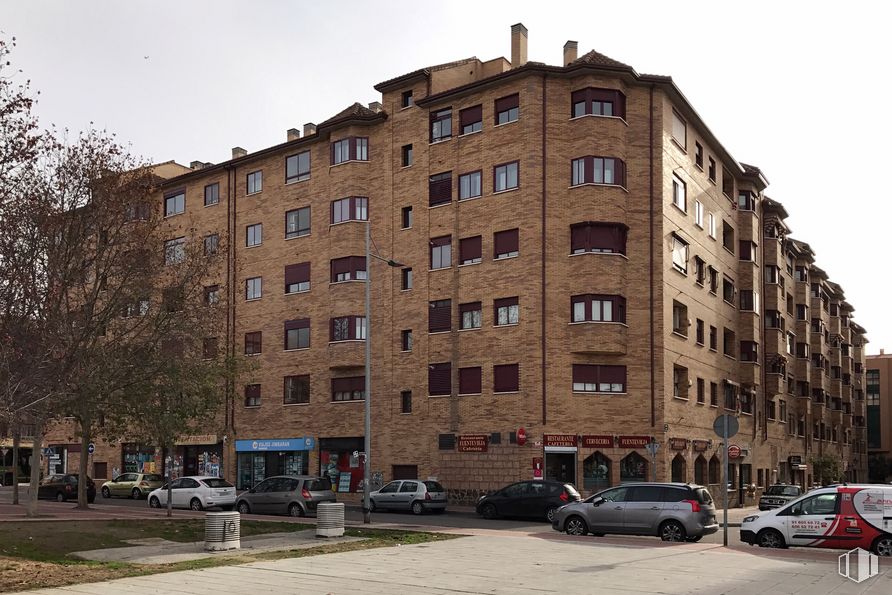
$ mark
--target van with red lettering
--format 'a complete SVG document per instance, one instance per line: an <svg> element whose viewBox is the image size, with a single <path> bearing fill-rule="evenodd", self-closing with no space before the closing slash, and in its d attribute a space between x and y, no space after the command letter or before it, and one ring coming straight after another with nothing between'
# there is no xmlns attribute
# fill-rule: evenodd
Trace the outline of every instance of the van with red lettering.
<svg viewBox="0 0 892 595"><path fill-rule="evenodd" d="M741 524L740 536L742 541L751 545L780 548L795 546L847 549L859 547L882 556L892 556L892 485L837 485L817 489L777 509L744 518Z"/></svg>

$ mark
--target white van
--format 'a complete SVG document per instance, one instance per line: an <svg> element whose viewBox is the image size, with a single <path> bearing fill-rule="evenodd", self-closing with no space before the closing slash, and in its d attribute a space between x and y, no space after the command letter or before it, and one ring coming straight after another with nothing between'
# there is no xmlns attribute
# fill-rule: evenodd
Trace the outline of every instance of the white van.
<svg viewBox="0 0 892 595"><path fill-rule="evenodd" d="M849 549L859 547L882 556L892 556L892 485L838 485L814 490L780 508L744 518L741 525L740 537L743 542L762 547L777 547L798 546Z"/></svg>

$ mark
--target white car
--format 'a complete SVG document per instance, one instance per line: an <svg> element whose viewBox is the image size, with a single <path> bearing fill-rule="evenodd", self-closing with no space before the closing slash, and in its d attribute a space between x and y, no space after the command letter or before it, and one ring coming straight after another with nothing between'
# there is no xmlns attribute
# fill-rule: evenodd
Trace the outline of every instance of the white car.
<svg viewBox="0 0 892 595"><path fill-rule="evenodd" d="M200 476L188 476L175 479L171 482L170 488L173 508L184 508L199 511L206 508L219 507L225 510L230 510L234 507L236 499L236 490L232 484L218 477ZM150 492L147 499L148 505L153 508L162 508L167 506L168 486L165 485Z"/></svg>

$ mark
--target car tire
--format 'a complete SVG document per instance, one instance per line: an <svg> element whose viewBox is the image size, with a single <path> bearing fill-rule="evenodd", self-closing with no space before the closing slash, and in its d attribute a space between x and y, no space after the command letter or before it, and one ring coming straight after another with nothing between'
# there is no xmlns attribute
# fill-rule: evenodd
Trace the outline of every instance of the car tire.
<svg viewBox="0 0 892 595"><path fill-rule="evenodd" d="M420 515L424 513L424 504L420 501L416 501L412 503L411 509L412 513L416 515Z"/></svg>
<svg viewBox="0 0 892 595"><path fill-rule="evenodd" d="M555 513L556 513L558 508L553 506L546 509L545 516L546 520L550 523L553 522Z"/></svg>
<svg viewBox="0 0 892 595"><path fill-rule="evenodd" d="M672 542L684 542L686 539L686 532L683 525L679 522L675 520L668 520L661 524L659 528L659 536L663 541Z"/></svg>
<svg viewBox="0 0 892 595"><path fill-rule="evenodd" d="M141 499L142 495L139 489L138 488L134 488L131 492L131 496L134 500L138 500Z"/></svg>
<svg viewBox="0 0 892 595"><path fill-rule="evenodd" d="M67 500L66 499L65 495L61 492L57 492L56 496L55 498L57 502L64 502Z"/></svg>
<svg viewBox="0 0 892 595"><path fill-rule="evenodd" d="M103 498L111 499L111 493L109 488L107 487L102 487L101 491Z"/></svg>
<svg viewBox="0 0 892 595"><path fill-rule="evenodd" d="M378 509L374 500L370 498L369 505L369 512L374 512L378 510Z"/></svg>
<svg viewBox="0 0 892 595"><path fill-rule="evenodd" d="M289 516L294 517L304 517L305 513L300 505L296 503L291 503L288 508L288 512Z"/></svg>
<svg viewBox="0 0 892 595"><path fill-rule="evenodd" d="M152 508L157 508L155 509L161 508L161 504L159 499L158 498L153 496L149 500L149 506Z"/></svg>
<svg viewBox="0 0 892 595"><path fill-rule="evenodd" d="M495 506L491 503L485 503L480 509L480 513L483 518L488 519L495 519L499 516Z"/></svg>
<svg viewBox="0 0 892 595"><path fill-rule="evenodd" d="M568 518L565 522L565 531L568 535L585 536L588 532L587 524L581 516L573 515Z"/></svg>
<svg viewBox="0 0 892 595"><path fill-rule="evenodd" d="M203 510L203 506L199 498L193 498L190 502L190 504L189 508L194 511L201 511Z"/></svg>
<svg viewBox="0 0 892 595"><path fill-rule="evenodd" d="M871 549L876 555L885 557L892 556L892 535L888 534L885 534L878 537L874 542Z"/></svg>
<svg viewBox="0 0 892 595"><path fill-rule="evenodd" d="M759 532L756 539L758 546L764 548L782 548L786 547L785 541L783 535L775 529L769 529L765 529Z"/></svg>
<svg viewBox="0 0 892 595"><path fill-rule="evenodd" d="M245 501L240 501L237 506L237 509L240 514L250 514L251 510L249 504Z"/></svg>

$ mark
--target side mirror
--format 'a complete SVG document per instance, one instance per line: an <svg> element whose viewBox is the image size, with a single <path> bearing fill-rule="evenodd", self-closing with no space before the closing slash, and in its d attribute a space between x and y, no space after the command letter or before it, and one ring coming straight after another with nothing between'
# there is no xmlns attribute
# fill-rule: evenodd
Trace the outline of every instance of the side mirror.
<svg viewBox="0 0 892 595"><path fill-rule="evenodd" d="M603 498L599 497L597 498L596 498L592 501L592 505L596 507L600 506L605 500Z"/></svg>

